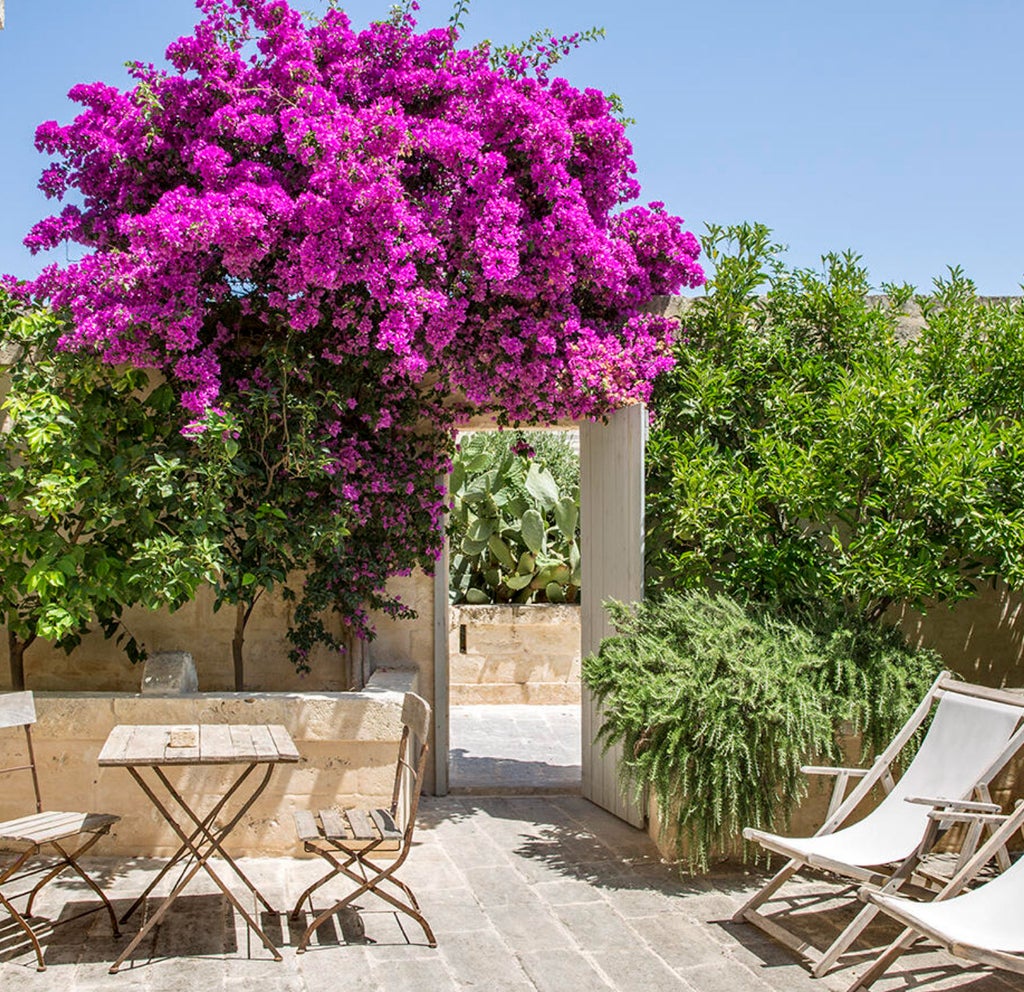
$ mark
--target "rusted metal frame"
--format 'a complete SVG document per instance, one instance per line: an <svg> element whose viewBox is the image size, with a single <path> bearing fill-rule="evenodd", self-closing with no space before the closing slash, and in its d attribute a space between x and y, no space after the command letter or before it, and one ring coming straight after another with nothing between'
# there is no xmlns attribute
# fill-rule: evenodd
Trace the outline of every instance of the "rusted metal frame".
<svg viewBox="0 0 1024 992"><path fill-rule="evenodd" d="M267 787L273 770L273 765L268 762L262 782L257 787L228 823L215 832L211 832L199 818L174 788L160 767L154 767L154 771L179 805L186 813L211 846L231 867L239 878L260 901L269 913L277 912L222 847L221 840L228 835ZM254 762L247 766L239 780L244 780L257 766L260 762ZM198 854L200 847L186 841L194 854Z"/></svg>
<svg viewBox="0 0 1024 992"><path fill-rule="evenodd" d="M384 900L416 920L422 927L430 945L436 947L436 939L429 925L420 912L417 904L409 905L379 887L379 883L386 880L391 882L404 891L408 891L408 887L391 877L404 861L408 851L407 847L401 853L400 857L384 869L372 862L359 857L355 859L363 870L367 868L376 873L372 879L363 880L355 873L342 866L327 851L321 851L321 856L336 866L335 874L340 872L359 884L356 888L332 906L318 914L311 922L304 933L296 949L296 953L303 953L316 929L330 917L370 890ZM346 853L352 854L351 849L339 848Z"/></svg>
<svg viewBox="0 0 1024 992"><path fill-rule="evenodd" d="M276 961L282 961L281 953L226 884L208 864L208 860L219 844L207 831L208 843L205 852L191 843L183 830L136 768L127 766L129 772L184 844L191 850L195 861L109 969L109 973L114 974L159 921L194 876L203 868L257 936ZM267 786L273 769L273 763L267 763L267 770L262 781L244 805L220 832L221 837L225 836ZM231 862L233 868L253 891L258 891L235 864ZM238 779L243 781L260 762L252 762ZM195 822L200 822L180 797L176 800L192 817ZM166 777L161 774L158 766L150 766L166 784Z"/></svg>
<svg viewBox="0 0 1024 992"><path fill-rule="evenodd" d="M150 894L176 864L180 862L188 852L190 844L194 844L196 840L204 830L208 830L210 826L226 804L245 781L256 765L250 765L236 780L227 792L216 804L204 819L202 827L197 827L192 833L186 842L182 843L173 856L130 907L121 917L121 922L125 923L144 902ZM224 836L222 827L220 837ZM185 871L190 867L186 866Z"/></svg>
<svg viewBox="0 0 1024 992"><path fill-rule="evenodd" d="M37 959L37 970L41 972L46 970L42 949L37 936L23 916L0 890L0 902L15 922L28 936L34 949ZM33 845L25 851L9 866L0 873L0 886L9 879L14 876L29 857L38 852L38 845Z"/></svg>
<svg viewBox="0 0 1024 992"><path fill-rule="evenodd" d="M354 855L350 856L343 867L327 852L311 843L307 842L304 849L310 853L316 853L335 866L333 871L329 872L309 886L298 899L290 915L291 920L297 920L303 903L310 898L312 893L334 878L357 859Z"/></svg>
<svg viewBox="0 0 1024 992"><path fill-rule="evenodd" d="M42 879L30 891L25 913L31 917L33 904L38 893L51 881L68 868L76 872L99 897L110 915L114 936L120 936L116 915L108 898L91 877L77 864L77 859L83 855L108 833L112 824L92 832L90 838L70 854L56 841L46 842L58 852L62 860L52 867Z"/></svg>
<svg viewBox="0 0 1024 992"><path fill-rule="evenodd" d="M29 724L24 724L24 729L28 753L29 767L30 765L36 804L36 813L43 813L43 808L41 794L36 766L30 726Z"/></svg>
<svg viewBox="0 0 1024 992"><path fill-rule="evenodd" d="M400 798L403 760L407 752L407 746L410 734L410 730L408 726L403 726L402 735L399 748L399 758L393 787L392 800L390 810L393 819L397 814L398 806Z"/></svg>
<svg viewBox="0 0 1024 992"><path fill-rule="evenodd" d="M97 895L106 909L111 922L114 937L120 936L117 918L113 907L109 899L99 886L81 867L76 859L92 847L109 829L109 827L103 831L94 833L90 840L69 855L57 841L50 842L65 860L67 864ZM31 912L31 905L36 893L41 886L37 886L30 897L28 912Z"/></svg>

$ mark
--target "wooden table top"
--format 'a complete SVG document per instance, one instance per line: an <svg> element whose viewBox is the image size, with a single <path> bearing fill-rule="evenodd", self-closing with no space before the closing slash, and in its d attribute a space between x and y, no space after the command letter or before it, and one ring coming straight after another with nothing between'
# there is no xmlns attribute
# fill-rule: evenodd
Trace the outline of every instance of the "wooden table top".
<svg viewBox="0 0 1024 992"><path fill-rule="evenodd" d="M248 762L271 763L300 761L300 754L285 727L280 725L249 725L206 724L202 725L119 725L114 727L101 750L98 760L100 766L209 765Z"/></svg>

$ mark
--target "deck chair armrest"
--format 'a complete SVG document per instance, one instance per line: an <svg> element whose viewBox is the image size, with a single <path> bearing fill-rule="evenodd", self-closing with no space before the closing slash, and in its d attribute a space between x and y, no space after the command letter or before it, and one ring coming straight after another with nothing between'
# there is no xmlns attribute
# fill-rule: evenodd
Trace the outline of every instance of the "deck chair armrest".
<svg viewBox="0 0 1024 992"><path fill-rule="evenodd" d="M958 822L963 823L1000 824L1008 820L1008 815L1000 813L981 812L970 810L932 810L927 814L930 819L945 824Z"/></svg>
<svg viewBox="0 0 1024 992"><path fill-rule="evenodd" d="M933 806L938 810L944 809L949 811L970 812L988 814L997 814L1001 812L1001 806L997 803L969 800L923 797L908 797L904 800L910 803Z"/></svg>
<svg viewBox="0 0 1024 992"><path fill-rule="evenodd" d="M845 775L851 778L858 777L863 777L872 769L829 766L806 765L801 767L801 772L808 775L836 776Z"/></svg>

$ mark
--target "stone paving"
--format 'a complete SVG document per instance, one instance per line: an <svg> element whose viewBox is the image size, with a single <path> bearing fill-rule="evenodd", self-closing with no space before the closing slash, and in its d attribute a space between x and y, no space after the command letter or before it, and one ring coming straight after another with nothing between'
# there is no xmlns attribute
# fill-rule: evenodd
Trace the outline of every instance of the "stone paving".
<svg viewBox="0 0 1024 992"><path fill-rule="evenodd" d="M578 792L581 784L581 706L517 705L473 705L453 706L450 711L450 786L453 791L487 794Z"/></svg>
<svg viewBox="0 0 1024 992"><path fill-rule="evenodd" d="M439 940L437 949L427 947L418 926L372 896L325 924L307 954L293 951L310 907L295 927L282 915L263 914L262 923L283 949L284 961L274 963L210 882L190 888L118 976L106 970L128 937L113 940L104 914L93 913L52 931L44 940L48 970L39 974L11 927L0 924L0 990L7 992L117 990L152 992L255 990L285 992L486 990L490 992L747 992L839 992L871 956L857 948L843 968L817 982L797 960L749 927L728 922L734 909L761 879L757 873L723 869L703 878L681 878L673 867L663 864L647 837L576 796L520 797L462 797L424 800L417 843L401 874L415 889ZM1024 992L1024 980L976 969L966 970L938 951L914 953L875 987L879 992L961 989L965 992ZM276 907L284 909L321 870L319 861L247 860L245 866ZM788 902L802 918L809 936L825 940L851 911L837 908L838 887L805 882ZM143 887L158 863L95 860L89 864L122 910ZM96 903L82 884L70 879L53 886L37 910L43 918L67 919ZM878 943L893 935L892 928L874 926L866 934Z"/></svg>

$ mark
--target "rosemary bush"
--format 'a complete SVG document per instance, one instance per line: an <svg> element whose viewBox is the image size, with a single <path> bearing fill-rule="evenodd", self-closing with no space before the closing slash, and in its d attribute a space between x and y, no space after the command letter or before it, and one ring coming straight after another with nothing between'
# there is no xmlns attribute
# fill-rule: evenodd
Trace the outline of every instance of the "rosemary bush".
<svg viewBox="0 0 1024 992"><path fill-rule="evenodd" d="M742 827L783 827L806 790L801 764L838 760L840 729L847 723L862 735L865 751L872 752L885 745L901 727L942 666L935 652L909 649L898 630L871 623L824 603L799 615L704 592L693 592L635 605L608 604L616 632L583 665L583 679L605 705L605 720L599 736L608 744L624 744L623 772L637 791L648 786L656 797L663 829L690 870L705 870L711 853L736 854Z"/></svg>

